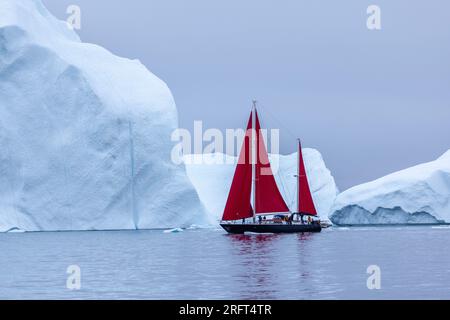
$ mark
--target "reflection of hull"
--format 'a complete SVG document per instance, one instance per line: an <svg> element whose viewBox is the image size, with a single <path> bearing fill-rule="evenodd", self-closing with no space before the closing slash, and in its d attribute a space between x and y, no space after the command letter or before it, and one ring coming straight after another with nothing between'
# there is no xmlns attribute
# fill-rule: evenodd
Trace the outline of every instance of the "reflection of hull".
<svg viewBox="0 0 450 320"><path fill-rule="evenodd" d="M242 234L246 232L263 233L291 233L314 232L320 232L322 228L319 223L307 224L244 224L222 223L220 224L227 232L235 234Z"/></svg>

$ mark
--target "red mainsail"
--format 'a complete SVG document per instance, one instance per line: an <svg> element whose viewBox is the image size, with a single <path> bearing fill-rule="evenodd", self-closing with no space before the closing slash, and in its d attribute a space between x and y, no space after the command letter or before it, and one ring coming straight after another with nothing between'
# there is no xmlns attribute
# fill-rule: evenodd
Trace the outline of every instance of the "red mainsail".
<svg viewBox="0 0 450 320"><path fill-rule="evenodd" d="M301 144L299 140L298 151L298 159L299 163L298 164L299 168L298 179L298 212L300 213L312 215L317 215L317 213L312 196L309 185L304 163Z"/></svg>
<svg viewBox="0 0 450 320"><path fill-rule="evenodd" d="M232 220L237 220L252 217L253 215L253 211L250 200L251 196L252 182L252 163L251 159L252 155L251 150L252 128L252 115L250 115L246 133L240 153L238 161L228 197L222 219L223 221Z"/></svg>
<svg viewBox="0 0 450 320"><path fill-rule="evenodd" d="M272 171L260 126L258 115L255 110L256 121L255 126L257 140L256 143L256 150L257 156L255 178L255 213L267 213L288 212L290 211L283 198L278 188Z"/></svg>

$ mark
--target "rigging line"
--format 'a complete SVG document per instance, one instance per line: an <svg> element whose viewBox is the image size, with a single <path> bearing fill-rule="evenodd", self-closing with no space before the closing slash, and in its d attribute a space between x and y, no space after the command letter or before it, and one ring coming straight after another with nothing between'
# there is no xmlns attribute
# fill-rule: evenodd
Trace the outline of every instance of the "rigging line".
<svg viewBox="0 0 450 320"><path fill-rule="evenodd" d="M274 174L274 176L278 176L283 192L283 194L291 200L290 203L294 202L293 201L291 195L289 191L289 188L285 187L283 175L281 173L281 156L282 155L278 154L278 169L276 174ZM261 127L264 127L264 121L265 123L263 116L262 119L260 114L259 117ZM268 143L267 146L268 148Z"/></svg>
<svg viewBox="0 0 450 320"><path fill-rule="evenodd" d="M286 126L284 126L283 122L276 117L272 112L270 112L269 108L266 108L260 104L260 106L259 104L260 109L264 110L264 113L266 113L277 122L281 130L281 128L286 129L286 131L293 139L297 140L299 138ZM290 202L292 207L295 203L295 197L292 197L292 196L289 191L287 192L285 191L287 196L289 197L291 201ZM281 174L279 175L281 184L284 191L285 190L286 190L284 186L284 179L282 175Z"/></svg>
<svg viewBox="0 0 450 320"><path fill-rule="evenodd" d="M283 122L277 118L274 114L269 111L269 108L265 108L260 103L258 106L259 109L263 109L265 113L269 114L278 124L280 127L280 129L286 129L286 131L289 135L295 139L299 139L298 138L287 126L284 126Z"/></svg>

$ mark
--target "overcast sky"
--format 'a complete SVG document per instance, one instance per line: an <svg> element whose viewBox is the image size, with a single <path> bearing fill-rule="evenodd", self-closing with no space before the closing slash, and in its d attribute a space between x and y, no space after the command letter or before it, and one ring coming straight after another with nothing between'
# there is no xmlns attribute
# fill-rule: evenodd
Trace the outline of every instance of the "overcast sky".
<svg viewBox="0 0 450 320"><path fill-rule="evenodd" d="M295 152L295 136L301 137L305 146L318 149L335 177L340 190L410 166L435 159L450 148L450 2L446 0L341 0L271 0L121 0L43 0L47 7L59 18L65 19L67 5L78 4L82 11L82 28L79 33L83 41L100 44L117 55L139 59L171 88L178 107L181 127L191 129L195 120L203 120L205 128L237 128L245 126L253 97L260 102L263 127L280 128L282 153ZM381 8L381 30L367 30L367 6L375 4Z"/></svg>

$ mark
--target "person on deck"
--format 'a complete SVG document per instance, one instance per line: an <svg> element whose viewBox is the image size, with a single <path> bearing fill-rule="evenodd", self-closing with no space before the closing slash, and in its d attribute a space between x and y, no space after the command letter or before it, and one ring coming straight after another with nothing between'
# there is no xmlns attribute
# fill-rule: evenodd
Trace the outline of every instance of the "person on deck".
<svg viewBox="0 0 450 320"><path fill-rule="evenodd" d="M288 221L287 221L289 225L292 225L293 219L293 215L289 216L288 217Z"/></svg>

